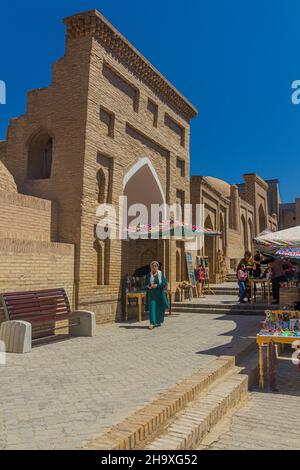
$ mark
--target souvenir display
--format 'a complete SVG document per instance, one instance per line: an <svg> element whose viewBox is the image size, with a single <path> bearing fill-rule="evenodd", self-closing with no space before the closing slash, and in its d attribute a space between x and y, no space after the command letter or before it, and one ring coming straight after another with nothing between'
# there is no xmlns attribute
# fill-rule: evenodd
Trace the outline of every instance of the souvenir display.
<svg viewBox="0 0 300 470"><path fill-rule="evenodd" d="M262 324L263 328L259 331L259 336L272 336L295 337L300 337L300 311L290 310L292 311L287 310L275 311L269 310L265 312L266 316L265 320Z"/></svg>
<svg viewBox="0 0 300 470"><path fill-rule="evenodd" d="M126 293L144 291L145 289L144 290L145 277L127 276L126 277L125 281L126 285Z"/></svg>

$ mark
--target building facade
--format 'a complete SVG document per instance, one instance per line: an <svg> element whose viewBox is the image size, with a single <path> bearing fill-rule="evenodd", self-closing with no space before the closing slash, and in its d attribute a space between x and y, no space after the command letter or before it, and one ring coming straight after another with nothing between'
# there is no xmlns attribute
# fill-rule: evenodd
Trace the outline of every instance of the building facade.
<svg viewBox="0 0 300 470"><path fill-rule="evenodd" d="M66 287L75 307L95 310L99 322L115 320L120 310L120 280L125 273L130 273L154 259L160 259L169 278L175 270L179 251L183 260L184 242L172 242L175 246L170 249L169 243L162 240L123 241L118 239L99 241L95 233L97 206L107 202L119 208L121 196L128 196L128 205L137 204L188 203L190 198L190 120L196 116L196 109L118 32L95 10L65 18L66 32L66 51L64 57L53 65L52 84L46 88L32 91L28 94L26 114L10 121L6 141L0 145L4 188L9 182L11 189L9 196L4 189L0 206L7 205L7 230L3 235L6 262L1 263L2 279L0 290L50 287L59 283ZM55 258L55 251L74 250L74 267L71 278L69 268L62 273L64 280L47 272ZM27 256L23 252L24 264L16 263L13 268L12 277L7 280L5 272L10 271L13 255L17 260L19 245L29 244L36 270L27 269ZM46 244L48 249L41 267L38 254ZM13 209L18 219L22 229L10 225L10 219L14 216ZM26 218L23 208L25 204L28 213ZM59 270L64 269L62 260Z"/></svg>
<svg viewBox="0 0 300 470"><path fill-rule="evenodd" d="M281 230L291 228L300 225L300 198L296 198L295 202L293 203L284 203L280 205L280 228Z"/></svg>
<svg viewBox="0 0 300 470"><path fill-rule="evenodd" d="M64 56L53 65L51 86L28 92L26 114L10 121L6 140L0 143L0 202L1 214L0 237L0 292L56 287L65 287L73 307L94 310L99 323L115 321L121 313L121 280L126 273L131 274L138 268L157 258L162 262L168 279L176 291L177 284L186 279L185 242L180 240L139 240L131 241L116 239L99 240L96 234L96 226L100 218L97 214L98 204L110 204L117 209L117 227L123 226L124 195L129 206L143 204L148 208L153 204L203 204L205 212L205 227L220 230L222 237L205 239L203 251L210 259L212 280L218 282L217 252L224 253L229 267L233 268L246 249L251 249L253 236L268 228L274 231L277 227L277 211L276 188L254 174L244 175L244 184L232 186L215 178L190 176L190 122L197 114L196 110L98 11L89 11L66 18L66 51Z"/></svg>
<svg viewBox="0 0 300 470"><path fill-rule="evenodd" d="M209 256L211 282L218 282L222 280L223 274L220 270L218 259L220 254L225 257L228 270L235 270L239 261L247 250L253 252L253 238L265 230L276 231L278 226L279 200L278 180L272 180L272 184L253 173L244 175L244 183L235 185L231 185L224 181L213 177L191 176L191 200L193 204L201 203L204 208L204 227L220 231L222 235L216 238L206 237L201 255Z"/></svg>

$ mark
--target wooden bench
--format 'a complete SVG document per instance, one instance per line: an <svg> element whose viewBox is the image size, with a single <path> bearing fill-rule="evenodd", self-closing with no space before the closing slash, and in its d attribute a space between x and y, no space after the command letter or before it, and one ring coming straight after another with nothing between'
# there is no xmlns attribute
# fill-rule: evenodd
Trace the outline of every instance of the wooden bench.
<svg viewBox="0 0 300 470"><path fill-rule="evenodd" d="M4 309L5 317L6 321L1 324L0 333L0 340L4 342L6 347L6 352L30 352L34 336L45 336L61 328L66 328L66 325L57 325L58 322L68 322L69 333L73 336L93 336L95 332L95 316L93 312L83 311L71 311L69 301L65 290L61 288L35 291L5 293L0 296L0 300Z"/></svg>

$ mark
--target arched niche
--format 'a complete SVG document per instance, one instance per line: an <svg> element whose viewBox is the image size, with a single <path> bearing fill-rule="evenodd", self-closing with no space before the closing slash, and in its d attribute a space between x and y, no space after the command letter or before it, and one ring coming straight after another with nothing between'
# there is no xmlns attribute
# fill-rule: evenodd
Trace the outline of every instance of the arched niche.
<svg viewBox="0 0 300 470"><path fill-rule="evenodd" d="M267 228L267 224L265 212L262 203L259 208L258 214L259 218L259 233L262 233Z"/></svg>
<svg viewBox="0 0 300 470"><path fill-rule="evenodd" d="M247 227L246 220L244 215L242 213L241 220L241 235L243 246L243 250L246 251L248 250L248 244Z"/></svg>
<svg viewBox="0 0 300 470"><path fill-rule="evenodd" d="M48 132L42 130L35 134L29 142L28 149L27 172L27 177L32 180L47 179L51 177L53 158L53 139Z"/></svg>

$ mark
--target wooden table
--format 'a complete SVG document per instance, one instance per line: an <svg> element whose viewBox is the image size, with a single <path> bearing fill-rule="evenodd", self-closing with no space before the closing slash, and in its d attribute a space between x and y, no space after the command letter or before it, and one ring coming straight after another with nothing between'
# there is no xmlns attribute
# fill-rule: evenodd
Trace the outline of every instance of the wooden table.
<svg viewBox="0 0 300 470"><path fill-rule="evenodd" d="M256 295L257 289L255 288L257 284L261 284L262 290L262 297L267 299L268 306L271 302L271 291L272 281L269 279L264 279L254 278L249 280L251 292L251 303L256 302Z"/></svg>
<svg viewBox="0 0 300 470"><path fill-rule="evenodd" d="M141 322L142 320L142 316L143 312L142 311L143 303L143 299L146 298L146 292L128 292L130 293L126 293L126 298L125 315L125 319L127 322L128 318L128 307L129 299L136 299L138 303L138 321Z"/></svg>
<svg viewBox="0 0 300 470"><path fill-rule="evenodd" d="M193 286L190 284L183 287L180 287L179 285L180 293L180 302L183 302L185 299L185 295L187 291L189 299L190 300L191 300L193 295L193 290L192 292Z"/></svg>
<svg viewBox="0 0 300 470"><path fill-rule="evenodd" d="M259 384L261 389L264 389L264 362L263 347L266 346L267 348L267 366L268 372L270 367L270 345L273 344L291 344L289 345L295 344L296 347L300 345L300 337L277 336L271 335L269 336L257 335L256 339L259 349Z"/></svg>

